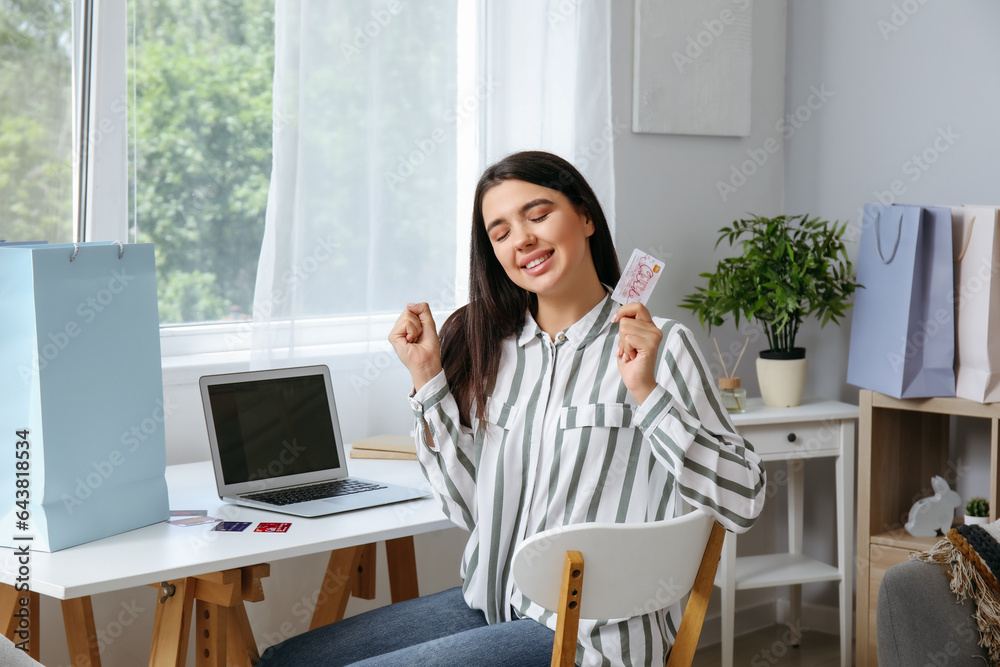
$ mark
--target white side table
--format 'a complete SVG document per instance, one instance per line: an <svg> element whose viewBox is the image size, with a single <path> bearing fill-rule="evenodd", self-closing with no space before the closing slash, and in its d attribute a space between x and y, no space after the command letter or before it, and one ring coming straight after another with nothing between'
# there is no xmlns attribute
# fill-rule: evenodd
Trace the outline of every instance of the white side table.
<svg viewBox="0 0 1000 667"><path fill-rule="evenodd" d="M852 665L852 588L853 574L855 421L859 414L859 407L835 401L806 401L800 406L789 408L765 408L761 399L751 398L746 413L731 415L739 433L750 442L763 461L787 461L785 478L780 480L781 470L769 477L768 483L787 487L789 552L736 558L736 534L727 535L715 584L721 589L722 666L733 667L735 591L790 585L790 622L797 624L801 614L801 584L826 581L839 581L840 642L842 667ZM837 566L814 559L802 554L804 488L803 459L832 457L836 459L837 550Z"/></svg>

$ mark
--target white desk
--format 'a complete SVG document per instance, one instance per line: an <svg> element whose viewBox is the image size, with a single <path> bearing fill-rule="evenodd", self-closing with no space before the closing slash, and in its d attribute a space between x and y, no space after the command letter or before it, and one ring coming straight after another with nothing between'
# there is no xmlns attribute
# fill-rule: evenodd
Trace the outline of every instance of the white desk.
<svg viewBox="0 0 1000 667"><path fill-rule="evenodd" d="M852 609L854 500L853 491L855 447L854 429L859 407L835 401L806 401L800 406L789 408L767 408L759 399L749 399L747 413L731 415L737 430L750 442L763 461L786 461L785 477L781 480L777 470L768 480L769 488L788 488L788 552L736 558L736 535L728 533L715 584L721 588L722 618L722 666L732 667L736 590L790 585L790 623L798 623L801 613L801 584L826 581L839 581L839 599L841 666L848 667L852 664ZM833 566L802 554L804 488L803 459L833 457L836 461L836 524L829 527L836 530L838 564Z"/></svg>
<svg viewBox="0 0 1000 667"><path fill-rule="evenodd" d="M274 560L334 550L327 574L329 579L338 554L343 558L338 563L348 572L357 572L359 559L373 556L375 550L362 548L380 541L408 539L411 551L413 535L450 528L453 524L443 516L436 501L429 498L312 519L293 517L268 511L234 506L218 500L210 461L167 467L170 509L206 509L209 515L231 521L255 522L243 533L212 532L214 524L186 527L160 523L53 553L32 552L30 564L31 589L37 593L65 601L86 600L85 605L71 605L66 620L68 638L72 623L89 622L93 632L93 619L88 596L132 587L169 581L175 584L213 573L221 576L199 578L196 590L178 591L189 597L181 606L188 605L202 588L207 592L216 583L227 587L216 595L243 595L242 600L261 599L258 576L267 576L267 566L255 571L251 567ZM352 475L424 489L429 488L415 461L351 459ZM0 583L13 585L19 565L12 549L0 549ZM279 522L292 521L289 532L278 534L253 533L256 522ZM156 661L157 644L162 638L161 608L170 605L158 605L151 664L166 664ZM252 594L248 575L258 578L256 598ZM88 654L95 667L100 664L95 651ZM344 578L332 575L338 586L344 588ZM231 599L244 612L241 599ZM238 579L243 569L242 589ZM169 631L178 635L180 627ZM77 634L75 642L85 641ZM71 662L75 658L71 644ZM12 594L14 589L1 587Z"/></svg>

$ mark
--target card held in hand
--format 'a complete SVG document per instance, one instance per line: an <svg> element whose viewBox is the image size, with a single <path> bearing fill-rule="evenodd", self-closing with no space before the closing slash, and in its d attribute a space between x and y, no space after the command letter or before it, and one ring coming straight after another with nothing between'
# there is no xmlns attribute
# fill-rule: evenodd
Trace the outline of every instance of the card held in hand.
<svg viewBox="0 0 1000 667"><path fill-rule="evenodd" d="M628 263L623 271L620 279L612 295L613 300L623 305L636 302L645 305L665 265L663 262L635 248Z"/></svg>

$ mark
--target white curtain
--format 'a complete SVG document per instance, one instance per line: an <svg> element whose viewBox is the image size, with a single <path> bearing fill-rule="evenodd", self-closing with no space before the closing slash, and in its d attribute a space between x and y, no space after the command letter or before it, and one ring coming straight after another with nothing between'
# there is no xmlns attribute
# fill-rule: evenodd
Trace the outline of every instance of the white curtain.
<svg viewBox="0 0 1000 667"><path fill-rule="evenodd" d="M619 128L610 115L610 0L436 0L429 2L394 0L282 0L276 3L276 53L274 87L274 159L253 310L252 367L257 368L323 363L331 366L346 439L401 427L384 419L390 412L407 425L405 410L379 408L383 402L393 406L409 381L385 340L392 323L407 301L428 301L439 322L465 300L472 193L484 166L515 150L538 149L558 153L580 168L599 196L610 221L614 219L613 138Z"/></svg>

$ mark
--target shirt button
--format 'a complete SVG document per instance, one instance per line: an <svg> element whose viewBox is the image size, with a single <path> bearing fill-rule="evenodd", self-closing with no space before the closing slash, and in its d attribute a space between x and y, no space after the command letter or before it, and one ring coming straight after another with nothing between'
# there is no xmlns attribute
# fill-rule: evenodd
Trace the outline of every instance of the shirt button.
<svg viewBox="0 0 1000 667"><path fill-rule="evenodd" d="M563 342L567 339L566 335L562 332L558 333L556 339L559 342Z"/></svg>

